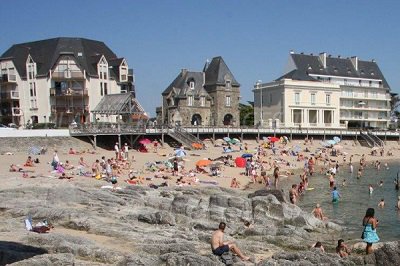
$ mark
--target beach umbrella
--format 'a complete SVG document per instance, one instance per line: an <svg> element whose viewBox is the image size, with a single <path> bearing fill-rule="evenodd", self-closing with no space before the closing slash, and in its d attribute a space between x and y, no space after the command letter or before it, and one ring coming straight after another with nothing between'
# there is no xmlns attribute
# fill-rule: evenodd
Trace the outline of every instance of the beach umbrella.
<svg viewBox="0 0 400 266"><path fill-rule="evenodd" d="M240 140L236 138L233 138L231 141L232 144L239 144L240 142Z"/></svg>
<svg viewBox="0 0 400 266"><path fill-rule="evenodd" d="M237 157L235 160L235 163L236 167L244 168L246 165L246 159L241 157Z"/></svg>
<svg viewBox="0 0 400 266"><path fill-rule="evenodd" d="M329 140L325 142L329 145L327 146L334 145L336 144L336 141L334 140Z"/></svg>
<svg viewBox="0 0 400 266"><path fill-rule="evenodd" d="M337 143L338 143L342 140L338 137L336 136L332 138L334 139L333 140Z"/></svg>
<svg viewBox="0 0 400 266"><path fill-rule="evenodd" d="M149 139L146 138L142 139L139 141L139 143L144 145L152 143L153 142Z"/></svg>
<svg viewBox="0 0 400 266"><path fill-rule="evenodd" d="M224 137L223 140L229 143L231 142L231 138L227 137Z"/></svg>
<svg viewBox="0 0 400 266"><path fill-rule="evenodd" d="M213 162L209 160L200 160L196 162L196 166L200 167L204 167L207 166Z"/></svg>
<svg viewBox="0 0 400 266"><path fill-rule="evenodd" d="M271 142L276 142L280 140L279 138L275 137L268 137L268 140Z"/></svg>
<svg viewBox="0 0 400 266"><path fill-rule="evenodd" d="M249 153L245 154L241 154L243 155L240 157L245 158L250 158L254 156L251 154L247 154Z"/></svg>

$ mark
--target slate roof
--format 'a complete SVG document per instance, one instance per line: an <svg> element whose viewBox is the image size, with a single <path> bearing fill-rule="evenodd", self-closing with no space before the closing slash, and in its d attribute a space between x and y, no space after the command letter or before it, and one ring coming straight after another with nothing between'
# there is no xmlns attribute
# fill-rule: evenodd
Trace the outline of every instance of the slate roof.
<svg viewBox="0 0 400 266"><path fill-rule="evenodd" d="M202 72L198 72L192 71L182 70L171 84L163 91L162 95L165 96L171 93L171 91L175 91L176 97L180 98L184 98L190 90L189 84L191 80L195 80L195 87L193 91L193 95L197 96L201 94L207 94L207 92L204 88L204 86L209 85L225 85L225 80L227 79L231 80L231 85L236 87L240 86L224 61L222 57L214 57L210 63L205 66Z"/></svg>
<svg viewBox="0 0 400 266"><path fill-rule="evenodd" d="M117 58L116 54L107 46L103 42L99 41L82 38L59 37L57 38L43 40L18 44L13 45L5 52L1 55L0 59L5 58L11 58L18 72L22 78L26 78L26 61L29 54L36 63L38 76L46 76L57 61L60 55L65 54L73 55L82 69L86 70L86 73L91 76L97 76L97 64L102 55L104 55L107 61L111 62L115 65L122 60ZM83 55L78 57L78 53Z"/></svg>
<svg viewBox="0 0 400 266"><path fill-rule="evenodd" d="M217 56L219 57L214 57L208 66L206 67L205 72L205 86L217 84L218 85L225 85L225 79L227 79L231 80L231 85L234 86L239 87L240 85L236 80L232 73L221 56Z"/></svg>
<svg viewBox="0 0 400 266"><path fill-rule="evenodd" d="M106 114L110 115L125 114L143 114L145 113L143 108L138 101L134 98L132 94L128 93L123 93L119 94L109 94L104 96L97 105L91 112L95 114Z"/></svg>
<svg viewBox="0 0 400 266"><path fill-rule="evenodd" d="M363 61L358 59L358 67L357 71L349 58L337 58L326 56L326 68L324 68L321 60L320 60L318 55L290 54L296 67L296 69L278 78L277 80L288 78L296 80L318 81L313 77L309 76L309 74L346 77L373 79L382 80L383 88L390 88L386 80L376 62L370 61Z"/></svg>
<svg viewBox="0 0 400 266"><path fill-rule="evenodd" d="M190 81L194 81L194 84L193 95L200 95L202 92L205 93L203 86L204 82L204 77L203 72L196 72L192 71L182 70L175 79L167 88L162 94L164 96L168 95L170 92L174 90L175 92L176 97L182 97L184 98L188 92L192 90L189 85Z"/></svg>

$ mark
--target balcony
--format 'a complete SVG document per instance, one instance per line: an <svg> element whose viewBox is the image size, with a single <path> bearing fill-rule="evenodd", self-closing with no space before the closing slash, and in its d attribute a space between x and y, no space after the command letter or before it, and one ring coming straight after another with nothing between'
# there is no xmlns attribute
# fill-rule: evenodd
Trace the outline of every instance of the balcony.
<svg viewBox="0 0 400 266"><path fill-rule="evenodd" d="M57 105L51 105L51 112L54 113L74 114L79 113L88 113L89 111L89 107L88 105L80 106L75 106Z"/></svg>
<svg viewBox="0 0 400 266"><path fill-rule="evenodd" d="M71 89L71 88L64 90L56 88L50 88L50 96L55 97L77 97L88 96L88 89Z"/></svg>
<svg viewBox="0 0 400 266"><path fill-rule="evenodd" d="M1 74L0 79L0 83L16 83L16 75L14 74Z"/></svg>
<svg viewBox="0 0 400 266"><path fill-rule="evenodd" d="M12 110L12 116L22 116L22 110L18 107L13 107Z"/></svg>
<svg viewBox="0 0 400 266"><path fill-rule="evenodd" d="M65 71L54 71L52 74L52 79L60 80L71 79L85 79L85 78L84 74L80 71L75 71L67 70Z"/></svg>
<svg viewBox="0 0 400 266"><path fill-rule="evenodd" d="M4 100L19 100L19 91L5 91L0 94L1 99Z"/></svg>

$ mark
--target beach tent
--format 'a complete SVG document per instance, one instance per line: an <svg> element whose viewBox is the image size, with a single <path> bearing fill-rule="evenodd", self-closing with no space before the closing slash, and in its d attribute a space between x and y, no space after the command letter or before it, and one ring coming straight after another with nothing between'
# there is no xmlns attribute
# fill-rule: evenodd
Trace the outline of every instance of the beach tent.
<svg viewBox="0 0 400 266"><path fill-rule="evenodd" d="M266 138L271 142L276 142L280 140L278 137L271 137L273 136Z"/></svg>
<svg viewBox="0 0 400 266"><path fill-rule="evenodd" d="M333 137L333 140L336 142L334 143L338 143L342 140L338 137L337 136Z"/></svg>
<svg viewBox="0 0 400 266"><path fill-rule="evenodd" d="M231 138L227 137L225 137L222 139L228 143L232 142L231 141Z"/></svg>
<svg viewBox="0 0 400 266"><path fill-rule="evenodd" d="M246 165L246 159L241 157L237 157L235 160L235 163L236 167L244 168Z"/></svg>
<svg viewBox="0 0 400 266"><path fill-rule="evenodd" d="M231 142L233 145L240 144L240 140L236 138L233 138L231 141Z"/></svg>
<svg viewBox="0 0 400 266"><path fill-rule="evenodd" d="M178 157L182 157L186 156L186 152L182 149L179 149L175 150L175 156Z"/></svg>
<svg viewBox="0 0 400 266"><path fill-rule="evenodd" d="M196 162L196 166L199 167L203 167L207 166L211 164L211 161L209 160L200 160Z"/></svg>
<svg viewBox="0 0 400 266"><path fill-rule="evenodd" d="M143 145L144 145L152 143L153 142L149 139L146 138L142 139L138 142Z"/></svg>

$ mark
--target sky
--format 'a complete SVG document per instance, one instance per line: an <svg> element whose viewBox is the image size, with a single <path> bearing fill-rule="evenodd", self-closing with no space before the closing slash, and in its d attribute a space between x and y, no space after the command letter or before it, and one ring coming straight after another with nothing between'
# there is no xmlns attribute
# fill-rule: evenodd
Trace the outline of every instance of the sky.
<svg viewBox="0 0 400 266"><path fill-rule="evenodd" d="M175 78L183 67L193 71L201 71L207 59L217 56L222 56L241 87L242 102L253 101L252 89L256 81L269 82L284 74L290 51L316 54L323 52L336 56L348 57L357 56L361 60L376 60L393 92L400 92L400 17L398 13L400 9L400 1L396 0L363 1L331 0L260 0L204 0L200 1L190 0L142 0L98 0L94 1L72 0L65 1L49 0L38 0L32 1L15 0L0 2L0 55L13 44L58 37L80 37L102 41L120 57L126 58L129 66L135 71L137 97L147 112L154 116L156 107L161 105L161 93Z"/></svg>

